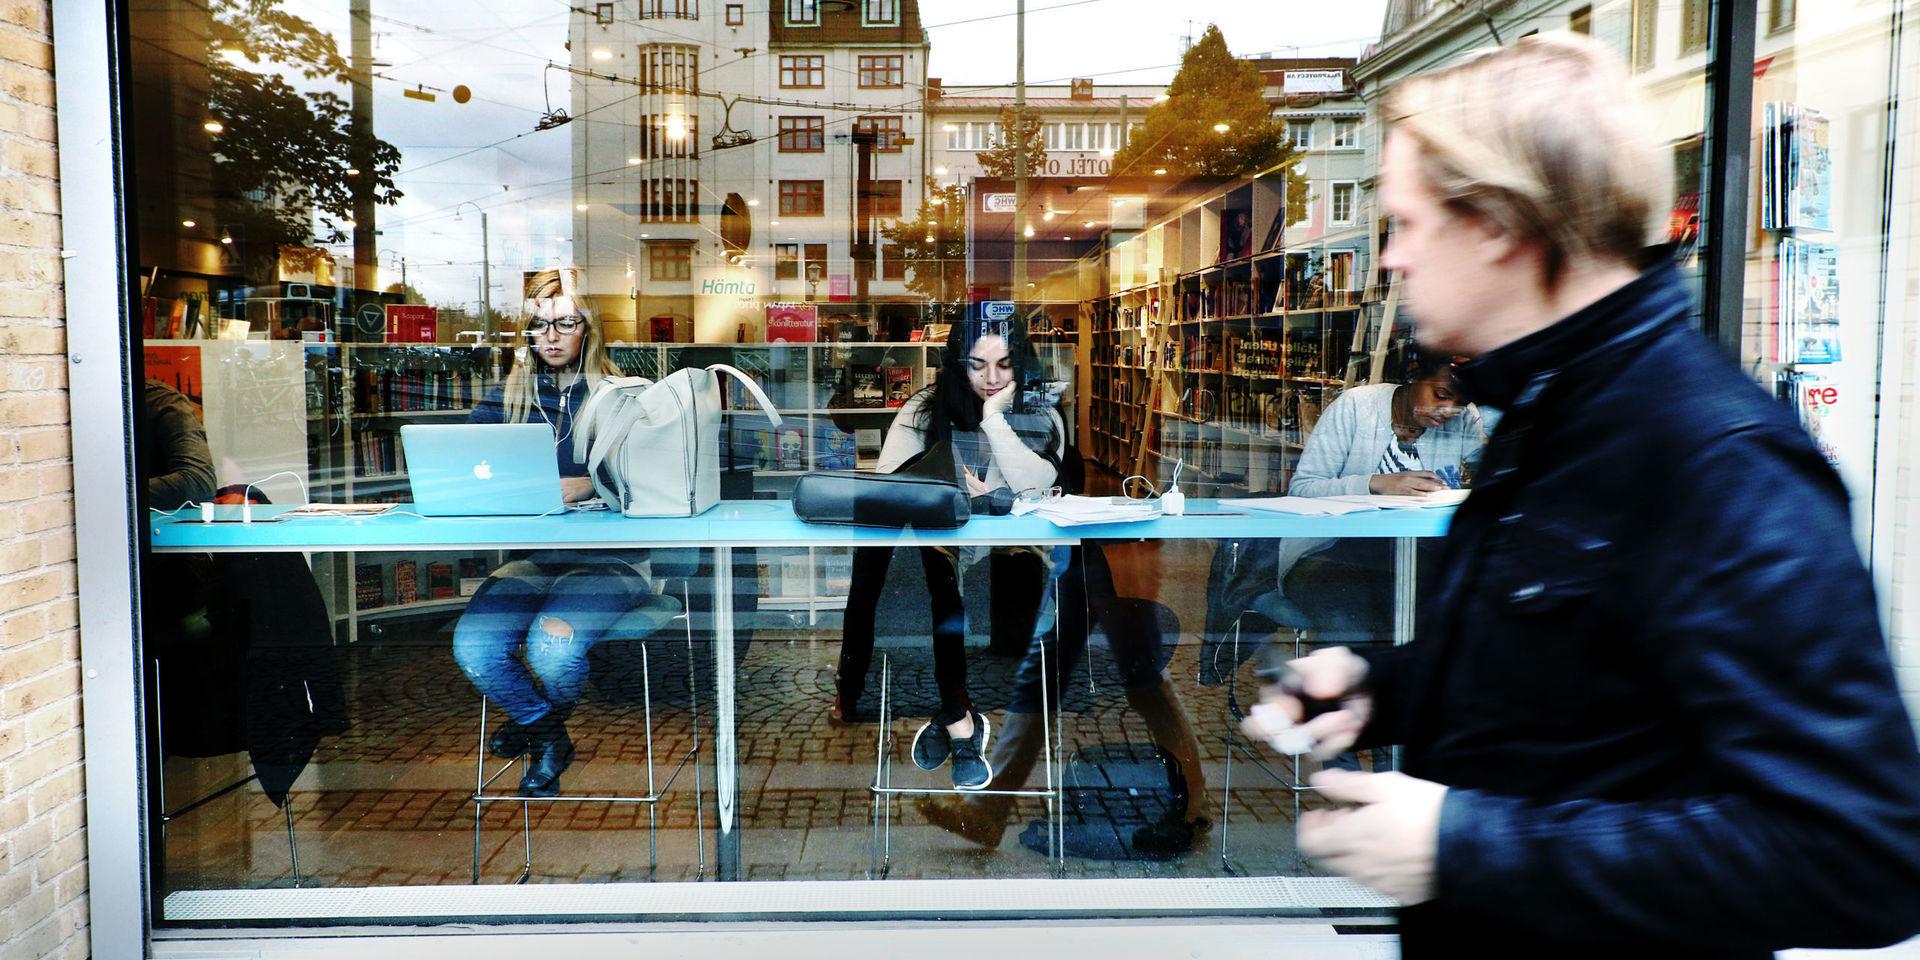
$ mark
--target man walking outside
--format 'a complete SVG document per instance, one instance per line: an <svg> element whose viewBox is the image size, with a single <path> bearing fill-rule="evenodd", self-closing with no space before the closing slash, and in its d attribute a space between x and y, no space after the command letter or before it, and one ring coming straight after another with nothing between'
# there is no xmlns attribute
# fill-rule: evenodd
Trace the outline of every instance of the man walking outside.
<svg viewBox="0 0 1920 960"><path fill-rule="evenodd" d="M1402 948L1408 956L1753 957L1791 946L1865 947L1899 941L1920 930L1920 753L1892 676L1870 582L1849 532L1847 492L1792 418L1689 325L1690 296L1663 255L1643 249L1667 214L1667 161L1637 117L1625 70L1604 47L1574 35L1538 35L1404 84L1389 95L1381 198L1393 225L1382 265L1399 272L1424 351L1472 358L1457 370L1467 399L1502 411L1471 494L1454 517L1411 645L1362 655L1331 648L1297 660L1305 697L1338 707L1307 722L1322 757L1358 746L1404 744L1404 774L1319 773L1313 784L1338 807L1302 818L1299 847L1322 864L1401 901ZM1248 734L1270 736L1275 707L1298 719L1303 702L1271 686Z"/></svg>

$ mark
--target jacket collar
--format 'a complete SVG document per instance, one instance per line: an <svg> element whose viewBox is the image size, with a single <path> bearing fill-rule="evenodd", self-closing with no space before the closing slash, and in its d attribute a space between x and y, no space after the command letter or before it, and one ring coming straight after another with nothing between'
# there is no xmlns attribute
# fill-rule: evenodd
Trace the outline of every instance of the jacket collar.
<svg viewBox="0 0 1920 960"><path fill-rule="evenodd" d="M1567 367L1618 344L1642 336L1685 312L1690 301L1671 260L1663 257L1630 282L1550 326L1483 355L1457 369L1458 379L1471 400L1503 410L1524 409L1537 401L1542 391Z"/></svg>

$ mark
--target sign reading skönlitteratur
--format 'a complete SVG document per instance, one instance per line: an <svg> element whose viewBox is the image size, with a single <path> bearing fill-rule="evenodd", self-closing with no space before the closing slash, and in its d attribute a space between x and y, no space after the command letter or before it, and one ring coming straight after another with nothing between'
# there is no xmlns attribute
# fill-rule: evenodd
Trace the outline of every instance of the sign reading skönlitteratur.
<svg viewBox="0 0 1920 960"><path fill-rule="evenodd" d="M1337 69L1330 70L1289 70L1283 72L1282 93L1287 94L1330 93L1340 93L1344 91L1344 71Z"/></svg>
<svg viewBox="0 0 1920 960"><path fill-rule="evenodd" d="M1016 195L1011 193L983 193L981 199L983 213L1015 213L1017 208Z"/></svg>

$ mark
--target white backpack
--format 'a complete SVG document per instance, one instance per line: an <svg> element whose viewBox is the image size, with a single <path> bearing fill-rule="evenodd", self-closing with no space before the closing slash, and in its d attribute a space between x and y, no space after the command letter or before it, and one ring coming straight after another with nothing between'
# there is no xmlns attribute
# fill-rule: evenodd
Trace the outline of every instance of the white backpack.
<svg viewBox="0 0 1920 960"><path fill-rule="evenodd" d="M573 461L584 463L601 499L628 517L696 516L719 501L719 450L723 401L719 372L736 377L777 428L781 421L769 398L752 379L734 367L718 363L706 368L683 368L656 382L641 378L607 377L596 385L574 420Z"/></svg>

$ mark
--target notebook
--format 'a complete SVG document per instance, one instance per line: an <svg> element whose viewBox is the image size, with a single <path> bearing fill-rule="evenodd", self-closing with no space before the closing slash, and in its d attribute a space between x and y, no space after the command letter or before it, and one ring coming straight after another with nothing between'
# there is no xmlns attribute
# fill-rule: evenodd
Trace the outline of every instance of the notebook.
<svg viewBox="0 0 1920 960"><path fill-rule="evenodd" d="M563 507L552 427L544 423L509 424L403 425L399 431L416 513L426 516L530 516L559 511Z"/></svg>

